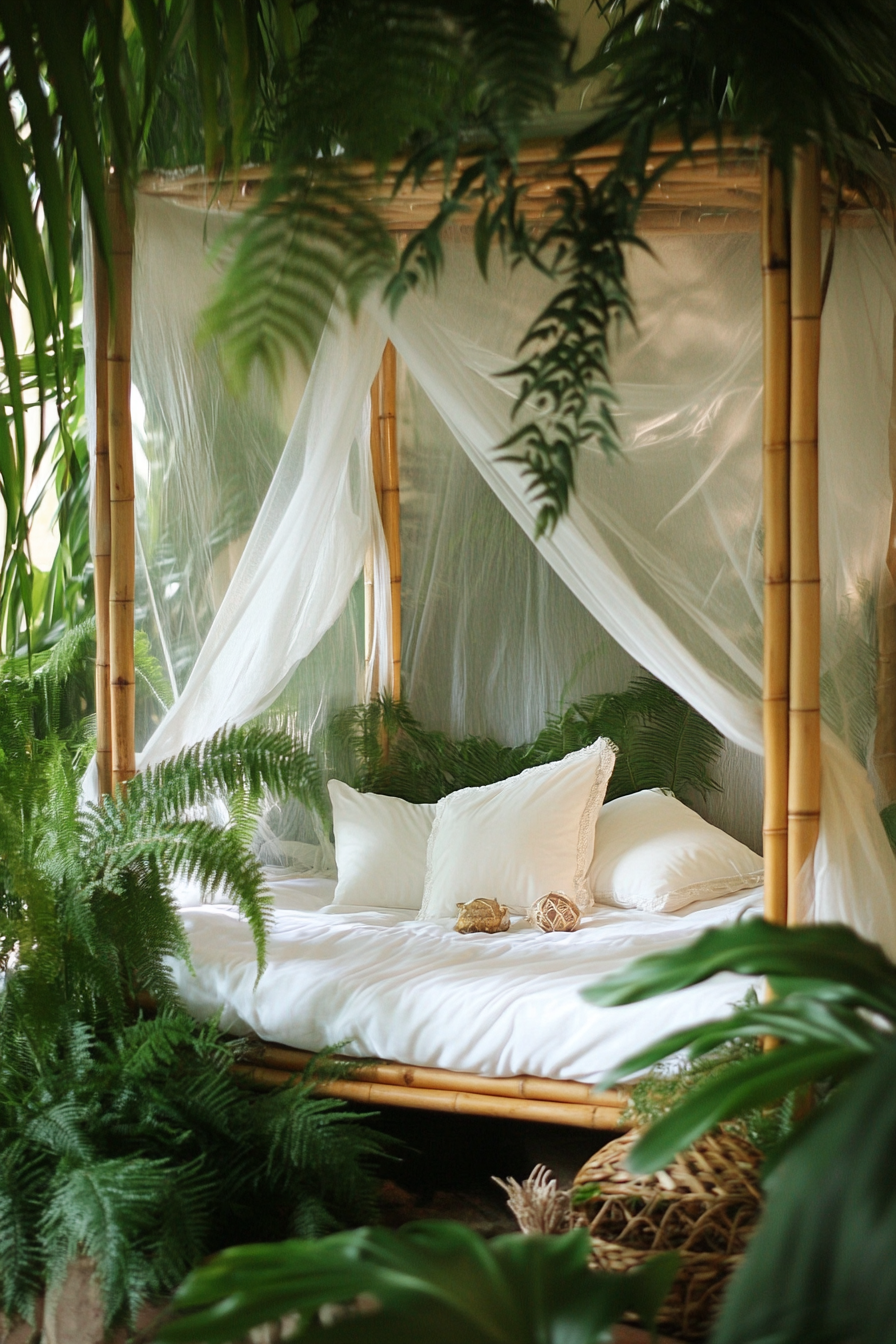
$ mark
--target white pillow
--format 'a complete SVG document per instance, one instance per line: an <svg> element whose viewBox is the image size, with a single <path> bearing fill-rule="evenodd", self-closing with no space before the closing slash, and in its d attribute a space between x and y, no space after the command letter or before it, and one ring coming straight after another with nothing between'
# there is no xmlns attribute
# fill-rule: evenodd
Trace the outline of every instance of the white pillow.
<svg viewBox="0 0 896 1344"><path fill-rule="evenodd" d="M701 818L693 810L658 788L619 798L605 805L596 824L594 858L587 878L595 901L626 908L670 913L697 901L726 896L763 882L763 860L746 846Z"/></svg>
<svg viewBox="0 0 896 1344"><path fill-rule="evenodd" d="M337 780L329 780L328 787L332 805L338 879L333 904L419 910L423 896L427 846L436 810L436 804L411 804L399 798L360 792Z"/></svg>
<svg viewBox="0 0 896 1344"><path fill-rule="evenodd" d="M553 890L565 892L583 907L591 904L586 878L593 852L595 824L615 762L615 748L606 738L555 762L532 768L499 783L456 791L438 802L428 848L425 892L419 919L456 918L458 904L482 897L497 899L512 911L523 913L535 900Z"/></svg>

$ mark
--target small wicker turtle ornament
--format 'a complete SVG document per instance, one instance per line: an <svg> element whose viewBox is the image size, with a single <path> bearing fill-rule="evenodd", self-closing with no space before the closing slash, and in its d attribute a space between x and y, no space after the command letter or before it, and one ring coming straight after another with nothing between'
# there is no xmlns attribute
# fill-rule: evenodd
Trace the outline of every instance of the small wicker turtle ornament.
<svg viewBox="0 0 896 1344"><path fill-rule="evenodd" d="M545 933L574 931L580 925L581 913L574 901L561 892L550 892L534 903L527 912L527 920L535 928Z"/></svg>
<svg viewBox="0 0 896 1344"><path fill-rule="evenodd" d="M503 932L509 929L510 923L507 907L494 900L478 898L466 903L458 903L459 916L454 927L458 933L492 933Z"/></svg>

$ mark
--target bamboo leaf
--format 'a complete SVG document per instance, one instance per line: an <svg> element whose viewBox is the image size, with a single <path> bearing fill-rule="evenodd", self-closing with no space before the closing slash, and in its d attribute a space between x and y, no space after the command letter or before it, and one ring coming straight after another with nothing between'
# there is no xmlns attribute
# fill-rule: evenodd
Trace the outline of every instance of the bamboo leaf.
<svg viewBox="0 0 896 1344"><path fill-rule="evenodd" d="M127 66L122 19L124 0L109 0L93 5L93 15L102 65L104 94L107 106L113 165L119 177L119 186L130 208L130 170L133 156L132 131L128 102L122 82L123 72Z"/></svg>

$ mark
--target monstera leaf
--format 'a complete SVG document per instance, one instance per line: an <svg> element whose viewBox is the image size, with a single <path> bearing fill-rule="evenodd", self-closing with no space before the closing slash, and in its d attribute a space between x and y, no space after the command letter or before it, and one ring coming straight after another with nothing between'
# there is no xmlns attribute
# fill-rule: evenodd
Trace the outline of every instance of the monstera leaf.
<svg viewBox="0 0 896 1344"><path fill-rule="evenodd" d="M727 1041L773 1037L780 1043L777 1049L748 1056L687 1094L686 1098L646 1132L629 1157L632 1170L655 1171L716 1124L777 1100L811 1082L842 1079L879 1051L896 1019L896 969L880 949L844 926L832 925L787 929L755 919L732 927L711 929L690 946L640 959L583 992L586 1000L606 1007L639 1001L704 981L719 972L732 971L747 975L767 975L774 997L772 1002L756 1004L719 1021L701 1024L669 1035L620 1064L600 1085L607 1086L687 1049L691 1058L700 1057Z"/></svg>
<svg viewBox="0 0 896 1344"><path fill-rule="evenodd" d="M260 1324L296 1314L301 1339L327 1338L334 1344L420 1344L593 1344L609 1338L609 1328L624 1312L634 1311L651 1323L677 1269L676 1255L657 1256L640 1273L616 1276L593 1273L588 1267L591 1240L583 1229L558 1237L511 1235L487 1241L460 1224L421 1221L396 1231L368 1227L316 1241L295 1241L230 1249L190 1276L175 1297L174 1307L184 1314L158 1331L161 1344L224 1344Z"/></svg>

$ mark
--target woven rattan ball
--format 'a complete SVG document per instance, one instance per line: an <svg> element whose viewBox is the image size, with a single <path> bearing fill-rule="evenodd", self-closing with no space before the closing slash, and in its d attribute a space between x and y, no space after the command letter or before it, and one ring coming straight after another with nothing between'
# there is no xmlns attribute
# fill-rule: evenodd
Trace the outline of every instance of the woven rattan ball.
<svg viewBox="0 0 896 1344"><path fill-rule="evenodd" d="M471 933L475 932L490 933L504 932L509 928L510 922L507 907L494 900L478 898L466 903L458 903L459 916L454 927L458 933Z"/></svg>
<svg viewBox="0 0 896 1344"><path fill-rule="evenodd" d="M740 1262L760 1209L758 1170L763 1156L753 1145L721 1129L703 1137L664 1170L651 1175L634 1175L625 1168L625 1161L638 1136L634 1131L608 1143L578 1172L574 1187L597 1186L594 1197L581 1206L591 1234L595 1269L617 1272L635 1269L659 1251L678 1250L681 1260L680 1269L657 1320L660 1325L687 1339L700 1339L709 1331L728 1278Z"/></svg>
<svg viewBox="0 0 896 1344"><path fill-rule="evenodd" d="M580 924L581 916L578 905L563 893L550 892L534 903L527 912L527 920L534 927L545 933L574 931Z"/></svg>

